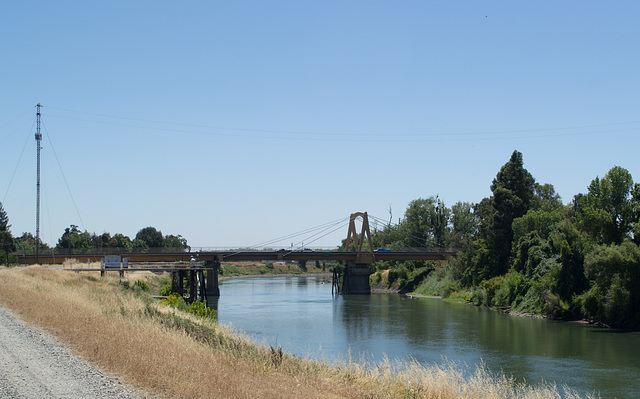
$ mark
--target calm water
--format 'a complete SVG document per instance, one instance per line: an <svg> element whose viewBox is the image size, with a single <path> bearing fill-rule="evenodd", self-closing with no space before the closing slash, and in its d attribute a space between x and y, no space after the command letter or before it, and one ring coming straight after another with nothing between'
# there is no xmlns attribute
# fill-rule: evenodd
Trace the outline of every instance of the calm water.
<svg viewBox="0 0 640 399"><path fill-rule="evenodd" d="M554 380L559 386L565 384L583 393L597 391L604 397L635 398L640 393L640 333L619 333L570 323L515 317L467 305L432 299L413 299L397 295L343 296L333 299L330 285L317 277L270 277L226 280L220 284L221 296L217 304L220 322L228 324L267 344L280 345L288 352L301 356L309 355L314 358L344 356L350 348L352 355L365 354L368 360L381 360L385 354L391 359L412 357L425 364L442 363L444 358L459 364L468 365L470 369L483 362L490 371L503 371L531 383Z"/></svg>

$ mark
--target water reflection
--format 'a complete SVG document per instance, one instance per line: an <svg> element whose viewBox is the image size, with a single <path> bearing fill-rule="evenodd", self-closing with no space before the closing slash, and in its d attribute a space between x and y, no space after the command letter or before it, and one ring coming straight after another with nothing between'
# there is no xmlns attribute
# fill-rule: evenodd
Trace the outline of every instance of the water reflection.
<svg viewBox="0 0 640 399"><path fill-rule="evenodd" d="M395 295L349 296L331 297L331 286L319 278L271 277L267 278L227 280L221 283L221 296L217 304L220 322L229 323L260 341L273 345L280 344L289 352L302 356L318 356L318 349L325 356L344 356L349 350L355 355L366 353L372 361L380 361L385 354L390 358L406 358L410 356L426 364L442 362L444 357L452 361L473 366L482 362L492 371L504 370L518 378L533 382L556 380L559 385L566 384L582 391L600 390L603 396L634 397L634 393L640 391L640 348L637 344L640 333L615 334L574 324L511 316L467 305L431 299L416 299Z"/></svg>

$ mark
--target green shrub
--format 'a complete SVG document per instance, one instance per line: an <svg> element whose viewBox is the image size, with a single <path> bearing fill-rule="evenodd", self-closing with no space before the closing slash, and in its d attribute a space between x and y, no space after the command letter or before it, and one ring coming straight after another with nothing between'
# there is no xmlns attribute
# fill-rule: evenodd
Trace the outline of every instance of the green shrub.
<svg viewBox="0 0 640 399"><path fill-rule="evenodd" d="M399 287L403 287L407 283L409 275L409 271L405 265L401 265L396 267L389 270L387 285L389 287L395 286Z"/></svg>
<svg viewBox="0 0 640 399"><path fill-rule="evenodd" d="M158 292L158 295L163 296L169 296L172 292L172 285L170 280L166 278L162 278L161 285Z"/></svg>
<svg viewBox="0 0 640 399"><path fill-rule="evenodd" d="M505 280L498 290L495 292L495 296L492 303L496 306L510 306L508 307L516 306L522 299L529 289L529 285L524 275L516 271L512 271L511 273L507 274Z"/></svg>
<svg viewBox="0 0 640 399"><path fill-rule="evenodd" d="M217 313L215 309L210 308L206 307L206 304L202 301L197 301L188 306L187 312L191 313L199 317L209 319L214 319L217 317Z"/></svg>
<svg viewBox="0 0 640 399"><path fill-rule="evenodd" d="M473 291L471 297L471 302L473 302L476 306L480 306L488 304L487 303L487 290L481 287L476 287Z"/></svg>
<svg viewBox="0 0 640 399"><path fill-rule="evenodd" d="M375 285L379 284L382 279L382 272L380 271L378 271L376 272L370 276L370 283L371 285Z"/></svg>
<svg viewBox="0 0 640 399"><path fill-rule="evenodd" d="M461 289L460 282L455 280L451 272L444 269L436 269L427 275L427 276L416 289L415 292L423 295L432 296L439 296L447 298L453 293Z"/></svg>
<svg viewBox="0 0 640 399"><path fill-rule="evenodd" d="M171 293L166 299L162 299L160 302L174 308L185 311L189 308L188 307L186 303L182 297L174 293Z"/></svg>
<svg viewBox="0 0 640 399"><path fill-rule="evenodd" d="M141 280L136 280L136 281L134 284L134 288L136 288L142 291L147 292L151 289L150 288L148 284L145 281Z"/></svg>
<svg viewBox="0 0 640 399"><path fill-rule="evenodd" d="M484 302L481 304L488 306L492 306L494 297L496 293L504 283L506 277L502 276L497 276L487 280L485 280L480 283L480 287L484 289L486 293L485 295Z"/></svg>
<svg viewBox="0 0 640 399"><path fill-rule="evenodd" d="M190 304L187 304L184 299L180 296L176 294L170 294L166 299L162 299L161 302L162 303L182 311L193 314L199 317L207 319L215 319L217 316L217 312L213 309L207 308L205 303L202 301L196 301Z"/></svg>

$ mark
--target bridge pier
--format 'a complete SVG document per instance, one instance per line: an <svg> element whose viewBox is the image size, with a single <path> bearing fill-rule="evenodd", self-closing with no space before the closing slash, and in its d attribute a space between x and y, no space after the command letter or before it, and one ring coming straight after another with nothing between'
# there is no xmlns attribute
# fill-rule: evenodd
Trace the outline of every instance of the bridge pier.
<svg viewBox="0 0 640 399"><path fill-rule="evenodd" d="M342 285L342 294L362 294L367 295L371 294L371 290L369 281L370 271L370 264L357 263L353 261L348 261L344 271Z"/></svg>
<svg viewBox="0 0 640 399"><path fill-rule="evenodd" d="M218 280L218 276L220 268L220 261L216 260L211 261L205 261L205 268L207 272L206 281L206 285L207 297L211 298L220 296L219 284Z"/></svg>

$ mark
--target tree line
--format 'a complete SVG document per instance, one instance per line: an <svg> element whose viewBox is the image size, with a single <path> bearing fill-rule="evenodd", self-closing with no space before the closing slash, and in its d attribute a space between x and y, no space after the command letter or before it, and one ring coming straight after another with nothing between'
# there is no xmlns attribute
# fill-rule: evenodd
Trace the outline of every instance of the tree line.
<svg viewBox="0 0 640 399"><path fill-rule="evenodd" d="M143 251L150 248L170 248L175 251L186 251L190 250L187 239L179 235L163 235L161 231L151 226L140 229L133 239L123 234L119 233L112 235L107 232L101 234L91 233L87 231L81 231L77 225L72 225L66 228L54 248L40 241L39 246L41 253L47 253L53 250L71 251L76 250L100 250L112 248L125 252L132 251ZM17 257L12 253L25 253L30 254L34 253L36 246L36 239L31 233L25 232L19 237L14 238L10 230L9 217L0 202L0 264L6 264L17 263Z"/></svg>
<svg viewBox="0 0 640 399"><path fill-rule="evenodd" d="M478 305L501 307L516 312L566 319L587 319L611 326L634 329L640 329L640 183L634 183L631 174L624 168L615 166L602 177L595 177L584 193L577 194L568 204L564 204L552 185L538 183L524 167L522 153L514 151L508 162L501 167L490 186L492 195L475 204L459 202L449 208L437 197L411 201L398 224L389 224L372 232L373 246L397 248L408 246L437 247L458 247L462 249L460 256L443 268L435 268L430 262L377 262L373 270L389 269L390 283L395 278L406 284L414 277L430 273L417 287L418 292L473 302Z"/></svg>

